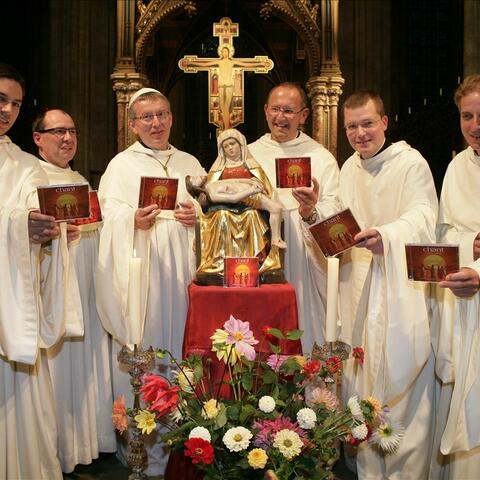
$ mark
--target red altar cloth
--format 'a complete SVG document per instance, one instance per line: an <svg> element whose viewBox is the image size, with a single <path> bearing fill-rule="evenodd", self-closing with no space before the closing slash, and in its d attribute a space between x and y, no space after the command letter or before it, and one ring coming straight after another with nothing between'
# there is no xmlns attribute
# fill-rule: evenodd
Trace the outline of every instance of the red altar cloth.
<svg viewBox="0 0 480 480"><path fill-rule="evenodd" d="M262 328L266 326L278 328L284 333L298 328L298 316L295 289L289 284L274 284L262 285L257 288L226 288L215 286L200 286L192 283L189 287L189 306L186 323L183 347L183 358L187 357L191 353L214 359L215 355L211 350L211 342L210 337L218 327L220 330L231 315L240 320L249 322L255 338L261 342L255 346L256 351L269 352L268 344L264 339ZM165 480L203 480L203 475L180 452L170 456L165 476ZM301 354L301 341L283 341L279 344L282 348L282 354ZM223 371L222 363L215 361L212 371L212 377L218 381Z"/></svg>
<svg viewBox="0 0 480 480"><path fill-rule="evenodd" d="M183 346L183 358L191 353L205 355L211 352L211 336L217 328L221 329L231 315L238 319L249 322L255 338L260 341L265 337L261 329L267 326L277 328L284 332L298 328L298 319L296 297L294 288L288 283L282 284L266 284L256 288L227 288L216 286L200 286L192 283L189 287L189 304ZM282 354L296 354L301 353L301 345L299 341L286 341L281 343L282 349ZM268 343L262 342L263 346L260 350L268 352Z"/></svg>

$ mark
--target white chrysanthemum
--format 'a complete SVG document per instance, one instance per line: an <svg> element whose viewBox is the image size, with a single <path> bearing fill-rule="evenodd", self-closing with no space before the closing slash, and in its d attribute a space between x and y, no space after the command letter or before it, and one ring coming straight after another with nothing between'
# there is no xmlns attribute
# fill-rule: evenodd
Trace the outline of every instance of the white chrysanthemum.
<svg viewBox="0 0 480 480"><path fill-rule="evenodd" d="M253 435L249 430L245 428L240 426L231 428L224 434L222 440L225 445L230 451L235 452L241 451L247 449L250 443L250 439L251 439Z"/></svg>
<svg viewBox="0 0 480 480"><path fill-rule="evenodd" d="M358 400L358 396L357 395L350 397L350 398L347 403L347 405L351 413L356 420L364 421L364 417Z"/></svg>
<svg viewBox="0 0 480 480"><path fill-rule="evenodd" d="M312 409L308 408L303 408L298 411L296 416L299 426L303 429L309 430L314 428L317 418L315 413Z"/></svg>
<svg viewBox="0 0 480 480"><path fill-rule="evenodd" d="M398 447L402 438L404 435L404 427L398 422L391 422L389 423L383 423L378 427L374 431L369 439L369 442L378 446L382 450L387 453L394 453Z"/></svg>
<svg viewBox="0 0 480 480"><path fill-rule="evenodd" d="M354 438L358 440L364 440L368 434L368 429L364 422L361 424L353 428L351 433Z"/></svg>
<svg viewBox="0 0 480 480"><path fill-rule="evenodd" d="M259 400L259 408L262 412L267 413L271 413L275 408L275 400L270 396L262 396Z"/></svg>
<svg viewBox="0 0 480 480"><path fill-rule="evenodd" d="M283 429L278 432L274 437L273 446L279 450L283 455L283 456L289 460L299 455L303 446L303 443L299 435L294 431L287 429Z"/></svg>
<svg viewBox="0 0 480 480"><path fill-rule="evenodd" d="M189 439L194 438L200 438L209 442L211 442L211 437L210 432L206 428L201 426L197 426L192 429L189 435Z"/></svg>

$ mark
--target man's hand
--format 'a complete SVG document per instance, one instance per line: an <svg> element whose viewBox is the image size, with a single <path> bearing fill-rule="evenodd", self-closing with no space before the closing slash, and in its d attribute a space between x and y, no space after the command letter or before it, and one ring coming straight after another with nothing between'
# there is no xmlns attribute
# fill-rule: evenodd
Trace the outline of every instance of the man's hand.
<svg viewBox="0 0 480 480"><path fill-rule="evenodd" d="M375 254L383 255L384 251L383 246L383 242L382 238L380 234L376 229L371 228L362 231L355 235L354 240L357 241L356 247L362 247L366 248Z"/></svg>
<svg viewBox="0 0 480 480"><path fill-rule="evenodd" d="M59 235L60 231L59 226L57 225L53 216L46 215L42 214L38 211L30 211L28 219L28 232L30 240L33 243L39 244L44 243Z"/></svg>
<svg viewBox="0 0 480 480"><path fill-rule="evenodd" d="M79 238L81 234L80 227L76 225L68 223L67 224L67 242L71 242Z"/></svg>
<svg viewBox="0 0 480 480"><path fill-rule="evenodd" d="M180 202L178 207L174 210L174 218L183 225L187 227L192 227L195 223L196 214L194 205L190 200L185 202Z"/></svg>
<svg viewBox="0 0 480 480"><path fill-rule="evenodd" d="M302 219L306 219L312 216L319 198L319 183L316 178L312 177L313 187L300 187L292 189L292 194L295 199L299 202L299 206L298 210L300 215Z"/></svg>
<svg viewBox="0 0 480 480"><path fill-rule="evenodd" d="M480 256L480 232L476 237L473 243L473 256L474 260L477 260Z"/></svg>
<svg viewBox="0 0 480 480"><path fill-rule="evenodd" d="M450 288L455 295L459 297L469 297L478 292L480 284L480 279L478 273L473 269L467 267L461 269L459 272L448 274L443 281L439 282L438 285L443 288Z"/></svg>
<svg viewBox="0 0 480 480"><path fill-rule="evenodd" d="M135 228L143 230L149 230L155 223L155 218L161 211L155 203L146 207L137 209L135 216Z"/></svg>

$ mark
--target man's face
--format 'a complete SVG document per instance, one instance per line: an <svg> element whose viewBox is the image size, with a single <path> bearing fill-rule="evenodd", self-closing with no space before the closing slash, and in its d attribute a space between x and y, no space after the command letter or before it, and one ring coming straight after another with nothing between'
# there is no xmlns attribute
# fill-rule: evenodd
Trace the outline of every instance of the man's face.
<svg viewBox="0 0 480 480"><path fill-rule="evenodd" d="M158 98L159 99L140 100L135 103L133 108L136 119L131 119L129 123L132 130L140 139L143 144L150 148L155 149L163 150L167 149L170 132L172 124L172 116L168 104L165 100ZM155 114L152 118L148 117Z"/></svg>
<svg viewBox="0 0 480 480"><path fill-rule="evenodd" d="M480 93L476 92L473 92L460 99L460 120L461 130L464 137L469 146L473 148L477 154L480 154Z"/></svg>
<svg viewBox="0 0 480 480"><path fill-rule="evenodd" d="M51 110L46 113L43 124L42 130L50 130L42 132L34 132L33 137L35 143L39 149L40 156L50 163L61 168L66 168L75 155L77 148L77 135L71 129L75 130L75 125L72 118L67 114L59 110Z"/></svg>
<svg viewBox="0 0 480 480"><path fill-rule="evenodd" d="M0 78L0 135L4 135L13 125L18 117L23 97L23 93L21 85L14 80L7 78Z"/></svg>
<svg viewBox="0 0 480 480"><path fill-rule="evenodd" d="M302 106L302 99L300 94L296 88L288 87L278 87L271 93L267 103L264 107L266 118L271 134L272 139L280 143L286 142L294 139L297 135L299 125L304 124L308 116L309 112L308 108Z"/></svg>
<svg viewBox="0 0 480 480"><path fill-rule="evenodd" d="M375 104L371 99L366 104L360 107L352 109L344 109L344 123L348 140L353 149L357 151L363 159L367 159L375 155L384 143L386 130L388 125L388 118L385 114L383 117L377 112Z"/></svg>

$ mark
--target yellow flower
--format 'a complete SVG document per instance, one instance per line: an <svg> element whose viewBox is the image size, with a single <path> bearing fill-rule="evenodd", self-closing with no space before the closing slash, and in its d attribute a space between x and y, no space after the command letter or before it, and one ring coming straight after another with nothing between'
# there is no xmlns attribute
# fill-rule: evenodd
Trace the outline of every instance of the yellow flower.
<svg viewBox="0 0 480 480"><path fill-rule="evenodd" d="M225 331L220 329L216 329L215 333L210 337L212 341L212 351L216 353L218 359L227 363L227 359L229 358L229 362L232 366L236 364L239 356L235 347L226 343L228 338L228 333Z"/></svg>
<svg viewBox="0 0 480 480"><path fill-rule="evenodd" d="M177 377L176 382L180 387L182 391L189 393L193 393L192 385L194 387L194 371L187 367L183 367L181 371L175 372L174 373Z"/></svg>
<svg viewBox="0 0 480 480"><path fill-rule="evenodd" d="M134 418L137 423L137 427L142 430L142 434L150 434L154 430L156 426L155 419L155 415L147 410L139 410L139 412Z"/></svg>
<svg viewBox="0 0 480 480"><path fill-rule="evenodd" d="M217 405L217 401L214 399L207 400L209 401L203 403L203 408L201 414L203 418L208 419L215 419L219 412L219 406Z"/></svg>
<svg viewBox="0 0 480 480"><path fill-rule="evenodd" d="M382 408L380 402L375 398L371 396L368 396L366 400L370 405L373 409L376 415L377 415L381 412Z"/></svg>
<svg viewBox="0 0 480 480"><path fill-rule="evenodd" d="M267 463L268 457L265 451L261 448L255 448L248 453L248 462L250 466L254 469L263 469Z"/></svg>
<svg viewBox="0 0 480 480"><path fill-rule="evenodd" d="M302 355L296 355L293 357L299 366L303 368L306 362L306 358Z"/></svg>

